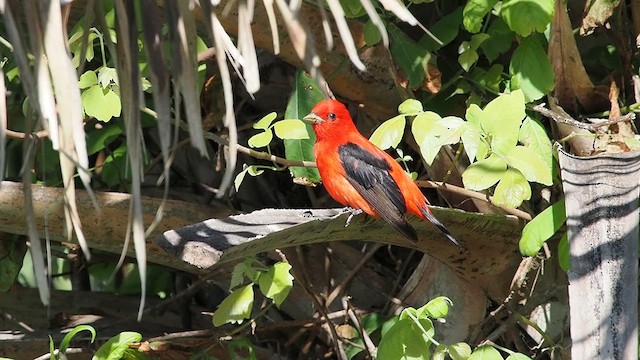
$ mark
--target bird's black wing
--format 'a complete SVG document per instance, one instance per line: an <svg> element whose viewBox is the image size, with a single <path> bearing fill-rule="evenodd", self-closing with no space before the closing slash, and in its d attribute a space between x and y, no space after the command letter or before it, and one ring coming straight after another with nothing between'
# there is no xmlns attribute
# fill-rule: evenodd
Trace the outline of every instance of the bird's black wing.
<svg viewBox="0 0 640 360"><path fill-rule="evenodd" d="M392 168L385 158L377 157L356 144L352 143L339 146L338 151L339 157L349 182L366 201L377 211L380 216L410 240L417 241L417 235L415 231L407 221L405 215L407 209L403 196L397 184L389 172Z"/></svg>

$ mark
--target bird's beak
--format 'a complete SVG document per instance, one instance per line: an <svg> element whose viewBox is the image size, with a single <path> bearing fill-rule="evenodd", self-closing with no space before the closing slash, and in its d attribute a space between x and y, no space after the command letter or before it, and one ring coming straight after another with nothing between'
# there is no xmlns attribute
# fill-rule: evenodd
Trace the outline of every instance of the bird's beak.
<svg viewBox="0 0 640 360"><path fill-rule="evenodd" d="M321 117L316 114L312 112L304 117L303 116L303 120L308 122L312 124L319 124L323 122L324 121Z"/></svg>

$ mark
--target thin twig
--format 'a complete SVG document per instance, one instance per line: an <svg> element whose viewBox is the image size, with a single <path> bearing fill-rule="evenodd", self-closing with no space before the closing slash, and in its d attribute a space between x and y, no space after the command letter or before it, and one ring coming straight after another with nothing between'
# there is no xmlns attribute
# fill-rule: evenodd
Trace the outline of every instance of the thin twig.
<svg viewBox="0 0 640 360"><path fill-rule="evenodd" d="M344 296L342 299L342 304L350 319L358 329L365 345L365 350L368 354L368 358L375 359L377 354L377 348L362 325L362 323L354 311L350 303L351 296Z"/></svg>
<svg viewBox="0 0 640 360"><path fill-rule="evenodd" d="M382 243L375 243L371 248L360 260L356 265L345 277L339 284L335 286L332 292L330 293L325 302L325 306L329 307L332 303L344 290L348 284L357 274L360 270L369 260L383 245Z"/></svg>
<svg viewBox="0 0 640 360"><path fill-rule="evenodd" d="M595 131L600 128L621 122L632 121L636 118L635 113L631 112L615 118L606 120L604 119L598 119L588 118L587 120L591 121L591 124L585 123L574 119L560 108L561 112L551 110L546 108L544 103L535 106L531 109L559 123L567 124L579 128L591 131Z"/></svg>

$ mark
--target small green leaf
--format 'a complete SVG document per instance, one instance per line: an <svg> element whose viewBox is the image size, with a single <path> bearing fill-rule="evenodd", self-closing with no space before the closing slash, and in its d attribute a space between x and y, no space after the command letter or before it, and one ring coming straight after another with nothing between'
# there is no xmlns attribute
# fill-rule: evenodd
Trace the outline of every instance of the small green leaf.
<svg viewBox="0 0 640 360"><path fill-rule="evenodd" d="M257 278L258 272L252 265L255 259L253 257L249 257L242 262L237 264L234 268L232 273L232 277L230 283L229 290L232 290L236 287L244 282L245 277L251 281L253 281Z"/></svg>
<svg viewBox="0 0 640 360"><path fill-rule="evenodd" d="M94 85L84 91L81 96L83 109L86 114L104 122L108 122L111 118L120 116L121 110L121 105L119 96L109 88L104 89L98 85Z"/></svg>
<svg viewBox="0 0 640 360"><path fill-rule="evenodd" d="M421 112L423 112L423 107L421 102L417 100L413 99L408 99L404 101L398 106L398 110L399 114L410 115L416 115Z"/></svg>
<svg viewBox="0 0 640 360"><path fill-rule="evenodd" d="M307 131L306 123L301 120L295 119L287 119L276 122L273 126L276 136L282 139L296 139L300 140L305 139L309 139L309 134Z"/></svg>
<svg viewBox="0 0 640 360"><path fill-rule="evenodd" d="M546 241L554 235L566 220L565 202L564 198L547 208L530 221L524 228L519 243L519 247L520 251L523 256L535 256Z"/></svg>
<svg viewBox="0 0 640 360"><path fill-rule="evenodd" d="M554 0L503 0L500 14L504 20L512 30L521 36L528 37L532 32L536 31L541 33L544 32L553 17L554 11Z"/></svg>
<svg viewBox="0 0 640 360"><path fill-rule="evenodd" d="M524 38L513 54L510 63L511 89L522 89L527 103L540 99L554 88L554 72L546 53L535 36Z"/></svg>
<svg viewBox="0 0 640 360"><path fill-rule="evenodd" d="M67 349L75 335L82 331L89 331L91 334L91 343L95 342L96 333L95 329L89 325L79 325L75 327L69 332L65 335L60 344L59 349L60 353L65 353Z"/></svg>
<svg viewBox="0 0 640 360"><path fill-rule="evenodd" d="M489 345L484 345L477 348L473 352L468 358L468 360L504 360L499 351L493 347Z"/></svg>
<svg viewBox="0 0 640 360"><path fill-rule="evenodd" d="M463 174L462 177L465 188L478 191L487 189L497 183L504 175L507 169L507 163L502 159L493 153L489 158L475 162L468 167Z"/></svg>
<svg viewBox="0 0 640 360"><path fill-rule="evenodd" d="M476 63L479 58L479 56L476 49L472 48L469 42L463 41L458 50L459 54L458 61L461 67L467 72L469 71L472 66Z"/></svg>
<svg viewBox="0 0 640 360"><path fill-rule="evenodd" d="M253 126L254 129L260 129L267 130L275 118L276 120L277 114L276 112L271 112L256 122Z"/></svg>
<svg viewBox="0 0 640 360"><path fill-rule="evenodd" d="M98 81L103 88L107 88L112 82L117 85L119 85L117 76L117 72L115 68L112 68L104 66L99 69L98 74Z"/></svg>
<svg viewBox="0 0 640 360"><path fill-rule="evenodd" d="M234 187L236 192L238 191L246 175L247 171L247 170L245 167L245 169L238 173L234 179ZM233 279L232 277L232 281L233 283ZM246 167L246 163L245 166Z"/></svg>
<svg viewBox="0 0 640 360"><path fill-rule="evenodd" d="M88 70L80 76L78 85L80 89L84 89L92 86L98 84L98 79L96 73L92 70Z"/></svg>
<svg viewBox="0 0 640 360"><path fill-rule="evenodd" d="M448 346L448 353L452 360L466 360L471 355L472 351L471 347L467 343L463 342L459 342Z"/></svg>
<svg viewBox="0 0 640 360"><path fill-rule="evenodd" d="M531 148L519 145L511 150L506 156L506 160L509 166L519 170L529 182L537 182L549 186L553 185L551 170L548 165L540 156L540 155Z"/></svg>
<svg viewBox="0 0 640 360"><path fill-rule="evenodd" d="M369 19L365 24L363 29L365 44L370 47L371 47L379 43L383 39L378 29L374 23Z"/></svg>
<svg viewBox="0 0 640 360"><path fill-rule="evenodd" d="M559 265L562 270L566 272L570 269L570 256L569 247L568 234L566 231L560 240L558 246L558 259Z"/></svg>
<svg viewBox="0 0 640 360"><path fill-rule="evenodd" d="M463 24L465 28L471 33L476 33L481 30L484 17L489 13L498 0L468 0L464 8L463 13Z"/></svg>
<svg viewBox="0 0 640 360"><path fill-rule="evenodd" d="M258 176L265 172L264 171L263 168L260 167L256 165L251 165L247 167L247 173L252 176Z"/></svg>
<svg viewBox="0 0 640 360"><path fill-rule="evenodd" d="M531 360L531 358L521 353L514 353L510 355L509 355L506 360Z"/></svg>
<svg viewBox="0 0 640 360"><path fill-rule="evenodd" d="M123 358L124 354L128 349L131 344L138 342L142 339L142 335L136 332L122 332L111 338L98 349L92 359L95 360L118 360Z"/></svg>
<svg viewBox="0 0 640 360"><path fill-rule="evenodd" d="M271 129L267 129L267 130L261 132L257 134L252 136L248 141L248 145L253 148L257 148L264 147L268 145L269 145L273 138L273 133Z"/></svg>
<svg viewBox="0 0 640 360"><path fill-rule="evenodd" d="M370 141L379 147L383 150L391 148L396 148L402 139L406 124L406 119L404 115L398 115L382 123L374 132L370 137Z"/></svg>
<svg viewBox="0 0 640 360"><path fill-rule="evenodd" d="M421 155L430 166L432 164L442 145L441 144L438 138L439 135L444 133L447 129L441 125L442 118L437 114L433 112L428 111L419 114L415 117L412 123L412 133L416 141L420 148Z"/></svg>
<svg viewBox="0 0 640 360"><path fill-rule="evenodd" d="M531 188L527 180L520 171L510 168L504 174L495 189L493 197L493 202L495 205L502 206L509 208L516 208L520 206L522 202L531 198Z"/></svg>
<svg viewBox="0 0 640 360"><path fill-rule="evenodd" d="M212 318L213 325L217 327L227 323L241 323L250 317L254 300L254 295L253 284L248 284L236 290L223 300L214 314Z"/></svg>
<svg viewBox="0 0 640 360"><path fill-rule="evenodd" d="M433 299L423 306L418 309L418 313L429 317L435 319L445 318L448 314L449 306L453 305L452 301L446 297L442 296Z"/></svg>
<svg viewBox="0 0 640 360"><path fill-rule="evenodd" d="M268 298L273 300L277 307L279 307L288 295L293 285L293 277L290 273L291 265L284 262L278 262L272 266L269 270L261 275L259 279L259 286L262 293Z"/></svg>
<svg viewBox="0 0 640 360"><path fill-rule="evenodd" d="M430 350L431 342L422 332L412 319L407 318L399 321L388 330L383 336L379 345L377 359L406 359L417 360L421 359L426 360L430 359ZM434 335L433 326L428 319L421 319L420 322L428 332L430 337Z"/></svg>

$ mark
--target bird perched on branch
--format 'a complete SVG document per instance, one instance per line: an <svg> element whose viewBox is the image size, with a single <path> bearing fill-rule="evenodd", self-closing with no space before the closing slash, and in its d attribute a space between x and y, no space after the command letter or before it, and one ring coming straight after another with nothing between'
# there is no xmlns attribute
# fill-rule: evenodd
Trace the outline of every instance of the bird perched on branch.
<svg viewBox="0 0 640 360"><path fill-rule="evenodd" d="M458 246L459 244L449 231L432 213L428 207L428 201L410 177L394 159L359 133L346 107L336 100L324 100L317 103L310 114L303 119L311 123L317 138L314 149L317 166L326 190L337 202L357 210L361 210L375 218L383 218L407 238L415 242L418 238L415 230L406 220L406 212L411 213L431 222L451 241Z"/></svg>

